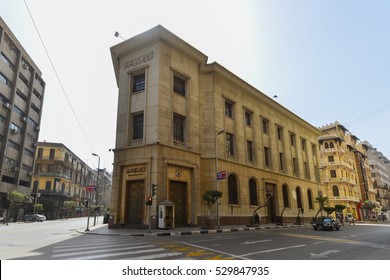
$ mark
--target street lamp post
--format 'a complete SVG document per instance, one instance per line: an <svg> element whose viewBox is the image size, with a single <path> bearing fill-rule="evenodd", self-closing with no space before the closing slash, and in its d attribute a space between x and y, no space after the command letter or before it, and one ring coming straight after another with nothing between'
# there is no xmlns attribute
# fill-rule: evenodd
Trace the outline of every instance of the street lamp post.
<svg viewBox="0 0 390 280"><path fill-rule="evenodd" d="M96 193L95 202L96 206L95 209L98 206L98 198L99 190L98 192L99 186L99 178L100 162L100 156L94 153L92 153L92 155L98 157L98 167L97 176L96 189ZM96 225L96 210L95 210L95 214L94 225Z"/></svg>
<svg viewBox="0 0 390 280"><path fill-rule="evenodd" d="M215 173L216 187L217 192L218 190L218 159L217 142L217 136L220 135L225 132L225 129L220 129L219 131L215 131ZM217 204L216 208L217 212L217 228L220 229L220 223L219 206L219 197L218 197L216 202Z"/></svg>

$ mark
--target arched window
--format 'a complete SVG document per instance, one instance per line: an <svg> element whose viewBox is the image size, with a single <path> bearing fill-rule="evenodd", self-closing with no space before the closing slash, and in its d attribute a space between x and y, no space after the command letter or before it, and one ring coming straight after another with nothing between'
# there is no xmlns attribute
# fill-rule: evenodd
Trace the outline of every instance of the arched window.
<svg viewBox="0 0 390 280"><path fill-rule="evenodd" d="M258 205L257 188L256 180L253 178L252 177L249 181L249 189L250 201L250 205Z"/></svg>
<svg viewBox="0 0 390 280"><path fill-rule="evenodd" d="M286 208L290 208L289 201L288 191L288 187L287 185L283 185L282 187L283 201L283 206Z"/></svg>
<svg viewBox="0 0 390 280"><path fill-rule="evenodd" d="M331 141L329 146L332 150L334 147L334 143L332 142Z"/></svg>
<svg viewBox="0 0 390 280"><path fill-rule="evenodd" d="M237 179L235 175L231 174L228 178L228 194L229 204L238 204L238 188Z"/></svg>
<svg viewBox="0 0 390 280"><path fill-rule="evenodd" d="M308 201L309 209L314 209L313 202L312 192L310 189L307 191Z"/></svg>
<svg viewBox="0 0 390 280"><path fill-rule="evenodd" d="M299 187L296 187L296 192L297 202L297 206L300 210L301 209L303 208L302 201L301 191Z"/></svg>
<svg viewBox="0 0 390 280"><path fill-rule="evenodd" d="M339 196L339 190L338 186L334 185L332 188L333 192L333 196Z"/></svg>
<svg viewBox="0 0 390 280"><path fill-rule="evenodd" d="M327 143L325 143L325 149L329 149L329 144Z"/></svg>

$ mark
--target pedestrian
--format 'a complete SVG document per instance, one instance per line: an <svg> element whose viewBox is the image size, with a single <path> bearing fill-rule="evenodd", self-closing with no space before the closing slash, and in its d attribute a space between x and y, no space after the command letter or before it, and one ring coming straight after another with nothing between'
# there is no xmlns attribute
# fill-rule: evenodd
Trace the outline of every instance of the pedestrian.
<svg viewBox="0 0 390 280"><path fill-rule="evenodd" d="M254 213L254 221L255 225L260 225L260 219L258 214L256 213Z"/></svg>

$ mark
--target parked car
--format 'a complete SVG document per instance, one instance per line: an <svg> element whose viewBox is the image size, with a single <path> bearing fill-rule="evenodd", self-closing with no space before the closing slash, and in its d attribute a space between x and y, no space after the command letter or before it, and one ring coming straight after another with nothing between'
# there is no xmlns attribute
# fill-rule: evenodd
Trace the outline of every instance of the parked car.
<svg viewBox="0 0 390 280"><path fill-rule="evenodd" d="M339 230L340 230L340 222L336 219L334 219L330 217L318 217L312 224L314 230L320 229L324 230L328 230L330 231L334 229Z"/></svg>
<svg viewBox="0 0 390 280"><path fill-rule="evenodd" d="M34 214L33 216L33 220L40 222L44 221L46 220L46 216L45 216L41 214Z"/></svg>
<svg viewBox="0 0 390 280"><path fill-rule="evenodd" d="M29 222L36 221L41 222L46 220L46 216L45 216L41 214L27 214L24 216L24 220L27 222Z"/></svg>

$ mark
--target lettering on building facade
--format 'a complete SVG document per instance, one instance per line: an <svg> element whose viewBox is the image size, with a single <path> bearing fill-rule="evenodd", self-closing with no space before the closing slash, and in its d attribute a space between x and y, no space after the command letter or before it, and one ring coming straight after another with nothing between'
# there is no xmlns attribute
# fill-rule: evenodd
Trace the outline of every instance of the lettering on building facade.
<svg viewBox="0 0 390 280"><path fill-rule="evenodd" d="M125 70L129 69L130 68L138 66L147 62L153 59L154 55L154 51L151 51L151 52L144 54L136 58L130 60L126 62L124 66Z"/></svg>
<svg viewBox="0 0 390 280"><path fill-rule="evenodd" d="M127 176L134 176L143 175L146 171L146 167L130 167L132 168L127 168L126 171Z"/></svg>

